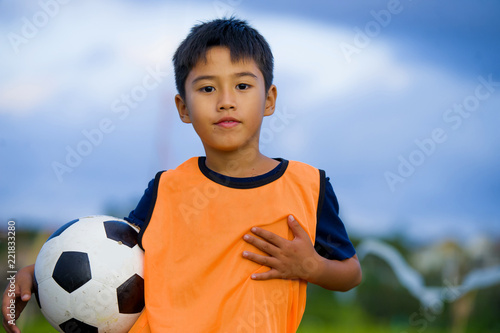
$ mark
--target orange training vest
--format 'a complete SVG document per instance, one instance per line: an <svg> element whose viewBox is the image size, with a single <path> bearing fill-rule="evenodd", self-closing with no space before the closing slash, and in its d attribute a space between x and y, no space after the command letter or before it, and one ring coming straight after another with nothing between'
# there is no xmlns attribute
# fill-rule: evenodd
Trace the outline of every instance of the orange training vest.
<svg viewBox="0 0 500 333"><path fill-rule="evenodd" d="M300 280L277 279L262 281L251 280L251 273L266 272L269 268L243 258L242 251L261 252L242 239L243 235L250 232L251 227L258 226L291 240L293 235L287 224L287 216L292 214L314 242L318 207L321 195L322 171L300 162L284 161L284 172L276 179L266 184L251 188L232 188L209 179L201 172L196 156L188 160L175 169L160 173L156 177L156 200L149 219L141 231L142 245L145 251L144 275L145 279L145 309L130 332L134 333L197 332L263 333L268 332L295 332L299 325L305 308L307 282Z"/></svg>

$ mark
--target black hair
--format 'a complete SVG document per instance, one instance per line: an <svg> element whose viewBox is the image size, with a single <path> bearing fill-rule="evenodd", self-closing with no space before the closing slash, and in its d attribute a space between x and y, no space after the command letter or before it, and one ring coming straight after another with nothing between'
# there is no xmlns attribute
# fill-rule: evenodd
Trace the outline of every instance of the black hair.
<svg viewBox="0 0 500 333"><path fill-rule="evenodd" d="M273 79L273 56L269 45L262 35L245 21L232 17L228 18L224 18L202 23L194 26L188 35L181 43L174 54L173 58L176 86L181 97L185 100L185 82L188 75L191 70L197 63L201 59L206 60L206 53L212 46L221 46L226 47L230 50L231 60L236 61L247 58L254 60L262 73L264 78L265 83L266 95L272 83Z"/></svg>

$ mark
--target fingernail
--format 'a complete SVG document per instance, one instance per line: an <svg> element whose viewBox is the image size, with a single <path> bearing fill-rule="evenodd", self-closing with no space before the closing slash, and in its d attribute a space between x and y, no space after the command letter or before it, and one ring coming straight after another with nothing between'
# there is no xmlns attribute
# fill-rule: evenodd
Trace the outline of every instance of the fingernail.
<svg viewBox="0 0 500 333"><path fill-rule="evenodd" d="M252 280L253 279L256 279L256 275L251 275Z"/></svg>
<svg viewBox="0 0 500 333"><path fill-rule="evenodd" d="M244 240L249 240L249 235L246 234L243 236Z"/></svg>
<svg viewBox="0 0 500 333"><path fill-rule="evenodd" d="M30 296L29 294L25 294L23 295L22 295L21 299L24 301L29 300Z"/></svg>
<svg viewBox="0 0 500 333"><path fill-rule="evenodd" d="M245 251L241 254L245 257L249 256L248 255L248 252L246 251Z"/></svg>
<svg viewBox="0 0 500 333"><path fill-rule="evenodd" d="M257 228L256 227L252 227L251 230L252 232L256 232L257 230Z"/></svg>

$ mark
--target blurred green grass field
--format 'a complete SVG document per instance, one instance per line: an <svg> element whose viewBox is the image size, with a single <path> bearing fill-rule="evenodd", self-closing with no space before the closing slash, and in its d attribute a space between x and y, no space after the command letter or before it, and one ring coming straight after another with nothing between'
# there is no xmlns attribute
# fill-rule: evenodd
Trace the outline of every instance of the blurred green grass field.
<svg viewBox="0 0 500 333"><path fill-rule="evenodd" d="M356 304L343 305L339 306L336 302L332 303L329 299L331 295L324 293L320 293L323 295L315 295L313 300L308 303L308 307L298 331L298 333L322 333L339 332L362 333L389 333L418 332L419 327L412 327L404 322L396 323L391 323L390 321L378 320L369 316L360 308ZM35 302L30 302L18 323L23 333L53 333L57 332L43 317ZM428 327L424 332L433 333L450 332L446 329Z"/></svg>
<svg viewBox="0 0 500 333"><path fill-rule="evenodd" d="M445 309L441 314L428 314L427 317L419 314L418 304L413 313L394 315L388 312L386 315L370 314L357 299L357 295L344 295L338 298L334 293L323 290L315 286L309 286L308 301L305 314L297 333L323 333L338 332L361 333L444 333L452 332L449 309ZM41 314L36 302L30 302L18 324L23 333L52 333L57 331L51 327ZM494 324L495 318L491 317L492 321L486 320L481 322L480 316L474 316L463 332L478 333L488 333L499 332L499 323ZM377 302L388 311L393 311L392 306L386 307L384 298ZM497 296L500 288L496 288L491 296ZM409 304L401 306L402 310ZM382 307L379 312L385 312ZM414 316L413 320L409 317Z"/></svg>

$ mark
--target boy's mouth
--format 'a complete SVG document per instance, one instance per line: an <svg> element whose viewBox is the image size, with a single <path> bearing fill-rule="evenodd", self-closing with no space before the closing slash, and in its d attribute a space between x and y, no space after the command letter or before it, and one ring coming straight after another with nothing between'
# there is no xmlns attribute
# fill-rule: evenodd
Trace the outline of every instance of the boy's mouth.
<svg viewBox="0 0 500 333"><path fill-rule="evenodd" d="M216 122L215 125L225 128L231 128L239 124L241 122L236 119L231 117L223 117Z"/></svg>

